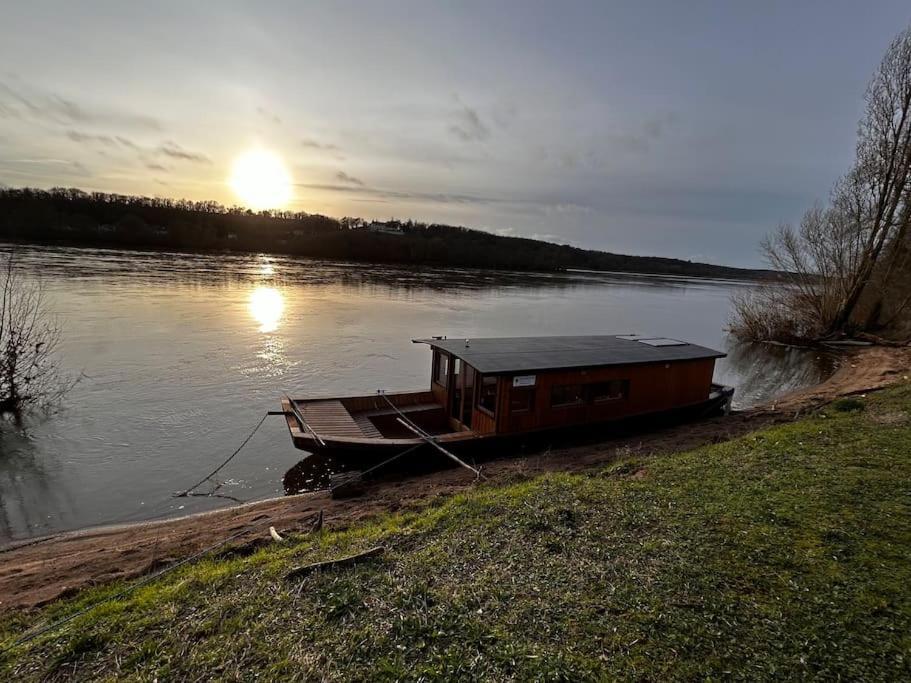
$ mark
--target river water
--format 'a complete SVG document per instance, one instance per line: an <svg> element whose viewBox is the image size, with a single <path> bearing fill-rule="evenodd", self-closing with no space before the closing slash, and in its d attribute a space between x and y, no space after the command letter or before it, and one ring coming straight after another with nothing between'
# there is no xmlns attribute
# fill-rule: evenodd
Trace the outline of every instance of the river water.
<svg viewBox="0 0 911 683"><path fill-rule="evenodd" d="M17 264L29 278L39 278L64 333L59 357L66 371L81 378L55 416L29 419L24 432L4 423L0 430L0 542L95 524L176 515L231 504L227 498L171 497L205 475L235 449L267 410L278 410L281 394L336 395L419 389L429 385L430 355L426 346L411 344L411 338L438 335L461 337L625 333L674 337L726 351L730 355L716 364L716 380L737 387L735 406L744 407L823 378L831 369L831 360L798 351L737 346L725 334L732 292L753 285L741 282L599 273L533 274L369 265L254 255L198 255L63 248L17 248ZM270 417L244 450L219 476L226 482L219 492L244 501L284 494L282 475L304 455L293 448L281 417Z"/></svg>

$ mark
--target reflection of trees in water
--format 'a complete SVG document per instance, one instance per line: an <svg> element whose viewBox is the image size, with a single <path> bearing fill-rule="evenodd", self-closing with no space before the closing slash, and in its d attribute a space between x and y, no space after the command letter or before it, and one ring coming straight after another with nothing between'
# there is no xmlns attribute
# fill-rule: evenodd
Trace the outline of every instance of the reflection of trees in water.
<svg viewBox="0 0 911 683"><path fill-rule="evenodd" d="M43 515L50 508L49 501L56 501L59 510L64 502L59 499L66 493L53 485L51 476L44 464L47 459L46 448L40 453L33 440L27 434L2 425L0 430L0 541L11 540L15 530L38 530L47 523Z"/></svg>
<svg viewBox="0 0 911 683"><path fill-rule="evenodd" d="M734 402L740 407L754 405L796 389L818 383L832 374L837 366L837 356L833 353L756 343L739 342L729 337L726 347L727 356L725 360L728 370L738 378Z"/></svg>
<svg viewBox="0 0 911 683"><path fill-rule="evenodd" d="M56 277L106 280L125 276L138 283L180 284L190 286L222 286L270 283L278 286L299 285L341 285L358 289L402 291L427 290L451 293L521 289L525 290L570 289L582 287L602 287L617 284L642 290L745 286L744 282L657 275L590 271L542 272L423 266L408 266L310 259L303 257L253 255L249 254L212 254L129 251L68 247L19 247L18 254L24 267Z"/></svg>

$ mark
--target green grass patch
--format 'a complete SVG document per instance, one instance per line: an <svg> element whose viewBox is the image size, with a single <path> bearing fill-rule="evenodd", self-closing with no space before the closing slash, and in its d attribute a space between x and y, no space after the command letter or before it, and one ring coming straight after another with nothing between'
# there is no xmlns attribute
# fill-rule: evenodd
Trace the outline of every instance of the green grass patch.
<svg viewBox="0 0 911 683"><path fill-rule="evenodd" d="M911 671L911 428L911 387L905 385L858 400L864 410L834 406L798 422L756 432L736 440L664 458L638 458L587 474L553 474L505 487L484 486L418 513L385 516L343 532L301 538L248 556L201 561L100 607L0 659L0 677L11 680L67 678L312 680L481 679L533 680L783 678L907 679ZM123 588L115 585L92 590L34 613L13 614L0 628L3 641L35 624L65 616ZM388 550L382 558L351 568L328 571L290 582L283 575L295 565L343 556L381 543Z"/></svg>
<svg viewBox="0 0 911 683"><path fill-rule="evenodd" d="M862 411L865 407L863 401L857 398L850 397L846 397L835 400L831 405L832 409L839 412L847 412Z"/></svg>

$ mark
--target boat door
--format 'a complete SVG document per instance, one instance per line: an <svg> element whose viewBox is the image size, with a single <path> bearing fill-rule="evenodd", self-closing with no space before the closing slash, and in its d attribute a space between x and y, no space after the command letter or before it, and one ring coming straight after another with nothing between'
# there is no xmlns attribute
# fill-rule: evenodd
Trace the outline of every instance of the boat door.
<svg viewBox="0 0 911 683"><path fill-rule="evenodd" d="M449 387L450 391L449 401L450 409L450 417L460 421L461 413L462 396L461 377L461 359L456 357L450 361Z"/></svg>
<svg viewBox="0 0 911 683"><path fill-rule="evenodd" d="M474 388L476 372L473 367L466 363L463 367L462 377L463 379L462 404L461 422L468 428L471 428L472 424L474 393Z"/></svg>
<svg viewBox="0 0 911 683"><path fill-rule="evenodd" d="M472 423L474 389L476 370L458 358L453 358L450 379L451 392L450 397L450 417L464 425L465 427L470 428Z"/></svg>

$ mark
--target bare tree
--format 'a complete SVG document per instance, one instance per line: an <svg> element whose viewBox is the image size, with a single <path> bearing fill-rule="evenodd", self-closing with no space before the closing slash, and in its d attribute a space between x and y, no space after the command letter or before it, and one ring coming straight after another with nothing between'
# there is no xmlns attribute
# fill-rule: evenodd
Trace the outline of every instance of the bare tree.
<svg viewBox="0 0 911 683"><path fill-rule="evenodd" d="M808 339L831 336L875 323L883 308L885 297L895 296L896 275L909 266L908 238L911 221L911 26L894 39L867 89L865 114L859 125L855 165L834 187L827 207L816 206L805 214L798 229L784 225L762 243L762 252L771 266L784 274L780 287L764 288L751 297L735 299L735 318L732 328L739 336L757 340L757 331L782 341L786 337ZM871 312L865 321L857 320L858 308L863 301ZM911 302L911 298L893 305L891 315L898 315Z"/></svg>
<svg viewBox="0 0 911 683"><path fill-rule="evenodd" d="M56 407L63 396L77 380L62 373L56 353L60 338L60 329L55 318L46 307L43 290L40 284L26 279L16 267L14 256L9 254L0 274L0 414L9 415L20 425L25 414L31 410L47 411Z"/></svg>
<svg viewBox="0 0 911 683"><path fill-rule="evenodd" d="M898 261L911 217L908 202L911 195L911 26L898 36L889 47L866 92L866 110L858 131L857 158L849 181L837 188L836 203L845 202L856 211L856 216L851 216L862 245L856 267L850 274L844 300L832 324L832 331L836 331L848 324L883 257L887 272L886 285Z"/></svg>

